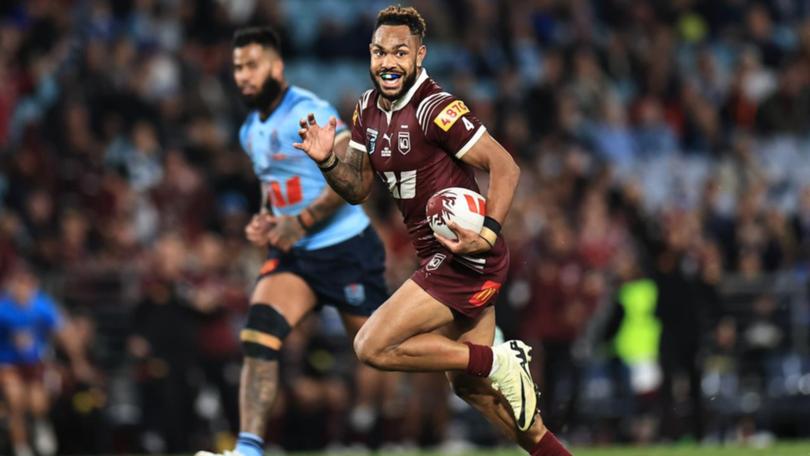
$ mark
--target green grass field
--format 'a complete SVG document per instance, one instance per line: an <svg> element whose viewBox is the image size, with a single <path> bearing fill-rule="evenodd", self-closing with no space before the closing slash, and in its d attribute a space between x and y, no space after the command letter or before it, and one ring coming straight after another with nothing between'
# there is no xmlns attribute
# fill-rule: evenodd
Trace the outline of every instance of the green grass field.
<svg viewBox="0 0 810 456"><path fill-rule="evenodd" d="M701 447L682 445L671 447L622 447L600 448L574 448L574 456L709 456L810 456L810 443L806 442L799 443L779 443L763 449L759 449L736 447ZM499 450L492 451L465 452L462 456L526 456L522 451ZM377 455L416 456L447 456L437 452L422 452L418 453L371 453ZM328 453L296 453L296 456L324 456Z"/></svg>

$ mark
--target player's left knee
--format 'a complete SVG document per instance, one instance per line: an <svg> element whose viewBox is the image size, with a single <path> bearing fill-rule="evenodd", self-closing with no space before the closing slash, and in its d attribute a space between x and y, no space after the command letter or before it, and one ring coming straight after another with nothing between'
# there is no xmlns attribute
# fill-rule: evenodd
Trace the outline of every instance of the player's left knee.
<svg viewBox="0 0 810 456"><path fill-rule="evenodd" d="M375 368L383 368L380 364L380 351L367 337L363 337L360 333L354 340L354 349L357 357L360 362Z"/></svg>
<svg viewBox="0 0 810 456"><path fill-rule="evenodd" d="M361 329L354 341L354 349L359 361L369 366L379 369L385 370L390 369L390 365L388 351L385 346Z"/></svg>
<svg viewBox="0 0 810 456"><path fill-rule="evenodd" d="M254 303L249 308L247 324L240 334L244 353L246 357L273 361L277 359L283 341L292 329L284 316L271 305L262 303Z"/></svg>

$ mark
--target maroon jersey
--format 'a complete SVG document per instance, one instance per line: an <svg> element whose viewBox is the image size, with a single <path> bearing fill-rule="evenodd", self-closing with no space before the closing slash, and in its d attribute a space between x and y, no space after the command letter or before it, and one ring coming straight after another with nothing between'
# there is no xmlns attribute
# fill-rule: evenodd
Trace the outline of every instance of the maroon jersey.
<svg viewBox="0 0 810 456"><path fill-rule="evenodd" d="M367 153L373 170L386 185L398 205L421 264L421 268L412 278L440 301L468 315L474 315L477 311L468 312L448 300L459 300L462 294L475 307L483 307L495 294L505 276L505 267L508 263L508 251L500 238L494 248L484 254L455 258L435 238L426 218L426 203L433 194L448 187L463 187L479 192L473 168L460 160L485 133L486 129L461 100L446 92L422 69L413 86L387 110L382 108L377 90L369 90L362 95L356 106L352 121L352 137L349 146ZM455 297L437 296L430 289L446 289L448 284L435 282L465 281L466 285ZM467 270L454 272L444 268L456 269L460 266ZM443 271L447 273L445 280L441 279Z"/></svg>

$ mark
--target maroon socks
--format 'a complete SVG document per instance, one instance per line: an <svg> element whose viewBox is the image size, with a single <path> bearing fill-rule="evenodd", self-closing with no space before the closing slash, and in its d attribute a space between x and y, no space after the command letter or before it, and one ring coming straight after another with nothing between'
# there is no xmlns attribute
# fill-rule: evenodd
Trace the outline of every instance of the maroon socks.
<svg viewBox="0 0 810 456"><path fill-rule="evenodd" d="M470 343L466 343L469 348L469 362L465 373L479 377L487 377L490 373L492 369L493 359L493 353L491 347L483 345L479 345Z"/></svg>
<svg viewBox="0 0 810 456"><path fill-rule="evenodd" d="M531 456L573 456L559 441L551 431L547 431L531 452Z"/></svg>

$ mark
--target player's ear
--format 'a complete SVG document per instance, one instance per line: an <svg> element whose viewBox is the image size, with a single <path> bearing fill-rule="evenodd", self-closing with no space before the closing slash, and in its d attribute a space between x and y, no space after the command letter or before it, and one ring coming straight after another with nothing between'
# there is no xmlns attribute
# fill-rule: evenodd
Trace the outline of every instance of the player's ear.
<svg viewBox="0 0 810 456"><path fill-rule="evenodd" d="M284 61L280 58L276 58L273 67L271 71L274 78L279 81L283 81L284 67Z"/></svg>
<svg viewBox="0 0 810 456"><path fill-rule="evenodd" d="M417 66L422 68L422 64L426 56L427 50L425 45L421 44L418 49L417 52Z"/></svg>

